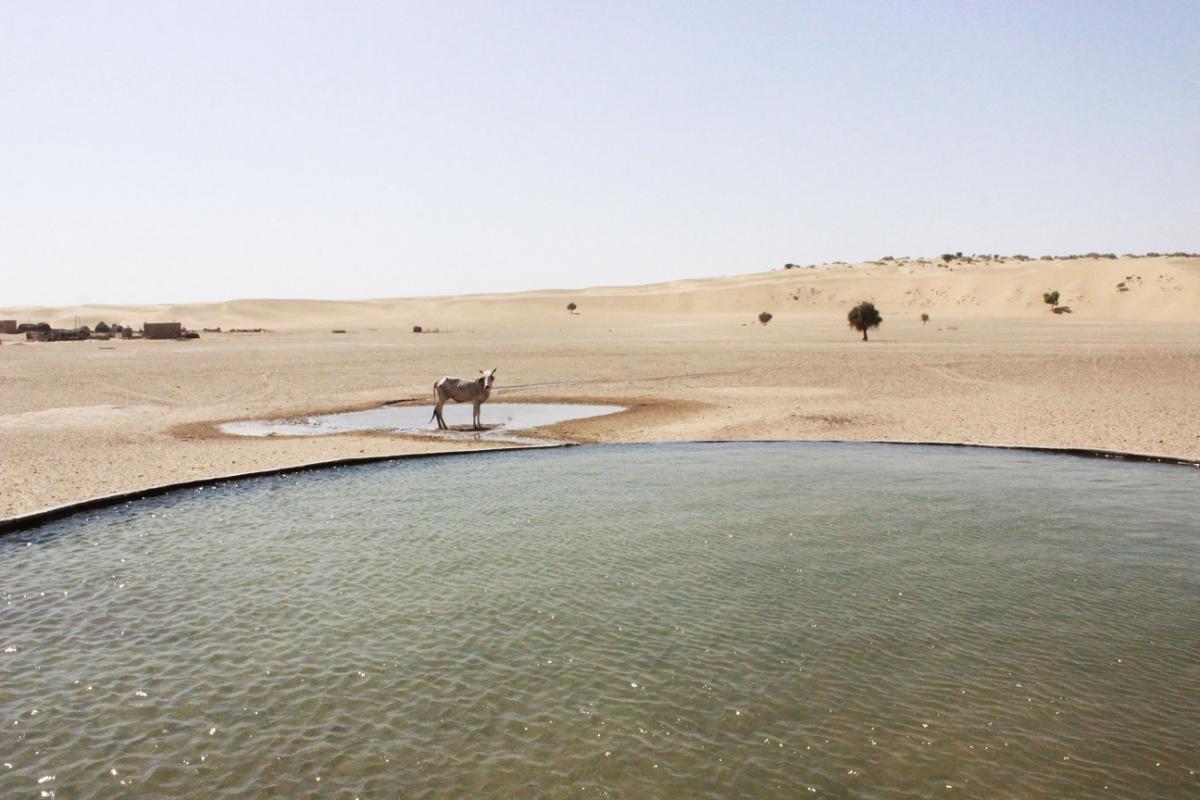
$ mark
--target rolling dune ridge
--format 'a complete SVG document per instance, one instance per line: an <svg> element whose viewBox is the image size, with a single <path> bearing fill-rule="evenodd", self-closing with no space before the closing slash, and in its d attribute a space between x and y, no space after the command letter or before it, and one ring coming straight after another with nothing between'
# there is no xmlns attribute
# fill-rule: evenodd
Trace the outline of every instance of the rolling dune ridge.
<svg viewBox="0 0 1200 800"><path fill-rule="evenodd" d="M85 305L70 307L17 307L0 310L5 318L48 321L59 327L100 322L180 321L190 327L264 327L281 331L323 330L328 327L403 327L410 318L414 324L471 325L481 320L522 322L532 312L557 312L573 299L590 314L643 315L707 314L744 315L771 308L775 314L840 313L850 304L866 298L889 311L924 311L941 316L1042 317L1047 311L1041 293L1058 289L1062 302L1080 319L1169 322L1200 322L1200 258L1138 258L984 262L901 261L780 270L733 277L694 279L642 286L550 290L519 293L346 301L245 299L216 303L145 305Z"/></svg>

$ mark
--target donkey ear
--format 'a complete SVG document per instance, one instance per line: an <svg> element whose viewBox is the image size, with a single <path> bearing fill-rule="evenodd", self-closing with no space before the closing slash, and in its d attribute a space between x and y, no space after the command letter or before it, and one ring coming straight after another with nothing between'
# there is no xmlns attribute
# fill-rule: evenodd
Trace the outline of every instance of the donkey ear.
<svg viewBox="0 0 1200 800"><path fill-rule="evenodd" d="M497 368L493 367L491 371L494 374L496 372Z"/></svg>
<svg viewBox="0 0 1200 800"><path fill-rule="evenodd" d="M484 372L481 368L479 371L480 374L483 374Z"/></svg>

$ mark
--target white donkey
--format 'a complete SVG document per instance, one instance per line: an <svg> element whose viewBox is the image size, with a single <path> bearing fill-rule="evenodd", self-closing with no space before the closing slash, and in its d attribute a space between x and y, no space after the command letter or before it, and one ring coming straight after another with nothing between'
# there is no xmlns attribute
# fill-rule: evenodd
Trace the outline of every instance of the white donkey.
<svg viewBox="0 0 1200 800"><path fill-rule="evenodd" d="M473 429L480 430L480 411L482 403L489 399L494 379L495 368L486 371L480 370L482 376L472 381L448 377L443 377L434 384L435 398L436 404L430 421L437 420L439 430L449 429L443 418L443 406L448 399L461 403L469 401L473 403Z"/></svg>

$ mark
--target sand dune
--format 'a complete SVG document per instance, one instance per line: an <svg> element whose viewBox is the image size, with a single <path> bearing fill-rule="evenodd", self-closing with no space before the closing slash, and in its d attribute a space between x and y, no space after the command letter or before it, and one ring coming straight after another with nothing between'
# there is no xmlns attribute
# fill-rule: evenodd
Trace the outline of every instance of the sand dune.
<svg viewBox="0 0 1200 800"><path fill-rule="evenodd" d="M958 318L977 316L1035 318L1048 313L1042 292L1058 290L1073 319L1169 322L1200 322L1200 258L1139 258L985 262L906 261L827 266L647 285L442 297L347 301L246 299L217 303L145 305L86 305L70 307L21 307L0 309L0 318L34 321L46 320L59 327L103 321L138 325L144 321L180 321L189 327L264 327L281 331L318 331L333 327L397 329L419 324L429 327L477 326L481 319L493 324L527 324L530 314L559 314L569 300L578 303L584 315L676 316L681 315L751 315L770 309L778 321L790 315L841 314L858 300L872 300L887 314L919 313Z"/></svg>
<svg viewBox="0 0 1200 800"><path fill-rule="evenodd" d="M991 443L1115 449L1200 460L1200 273L1197 257L968 264L902 262L835 266L649 285L472 296L351 301L245 300L203 304L4 309L0 319L47 320L59 325L178 320L190 327L268 328L267 334L204 334L199 340L27 343L15 336L0 337L0 517L103 494L165 483L358 455L390 455L489 444L368 435L237 440L218 435L213 423L238 418L280 417L394 401L426 402L435 378L499 366L497 399L589 401L629 405L631 412L558 427L555 435L583 442L676 441L698 439L861 439ZM846 326L845 311L862 298L876 301L886 321L865 345ZM1056 289L1073 314L1053 315L1040 295ZM443 335L412 335L413 324L442 329ZM776 316L766 328L753 320L764 309ZM580 314L567 314L568 301L578 302Z"/></svg>

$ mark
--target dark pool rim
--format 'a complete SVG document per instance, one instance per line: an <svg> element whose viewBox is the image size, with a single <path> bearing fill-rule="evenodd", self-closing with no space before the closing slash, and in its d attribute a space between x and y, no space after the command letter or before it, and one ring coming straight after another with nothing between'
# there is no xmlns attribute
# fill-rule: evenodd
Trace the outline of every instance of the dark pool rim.
<svg viewBox="0 0 1200 800"><path fill-rule="evenodd" d="M1019 451L1043 454L1200 468L1200 461L1168 456L1090 448L1064 448L1041 446L927 441L814 439L699 439L681 441L587 444L566 442L422 453L349 457L170 483L96 497L0 519L0 536L29 530L82 513L155 497L182 490L212 486L243 480L386 462L465 456L483 457L506 453L585 447L634 447L700 444L860 444Z"/></svg>

